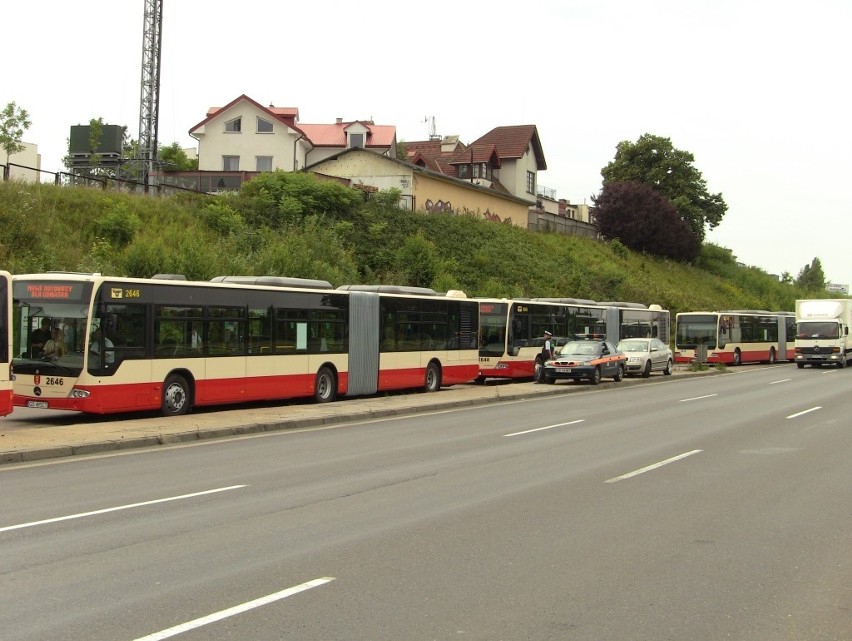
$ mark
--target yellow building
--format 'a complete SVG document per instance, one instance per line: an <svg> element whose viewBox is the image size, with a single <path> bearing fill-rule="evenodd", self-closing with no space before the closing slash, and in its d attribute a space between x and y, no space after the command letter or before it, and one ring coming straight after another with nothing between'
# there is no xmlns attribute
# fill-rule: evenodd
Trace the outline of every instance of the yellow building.
<svg viewBox="0 0 852 641"><path fill-rule="evenodd" d="M529 202L499 190L445 175L364 149L352 148L309 166L305 170L321 175L347 179L352 186L369 187L381 190L398 189L401 194L401 206L411 210L433 213L444 213L469 214L496 222L501 222L527 228Z"/></svg>

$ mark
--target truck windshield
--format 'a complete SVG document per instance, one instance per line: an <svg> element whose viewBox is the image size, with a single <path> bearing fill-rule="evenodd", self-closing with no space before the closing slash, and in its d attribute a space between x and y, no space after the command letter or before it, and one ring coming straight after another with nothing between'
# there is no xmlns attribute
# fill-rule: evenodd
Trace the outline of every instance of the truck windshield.
<svg viewBox="0 0 852 641"><path fill-rule="evenodd" d="M837 339L840 337L839 330L839 324L835 322L815 321L802 321L797 323L797 333L796 338L801 339Z"/></svg>

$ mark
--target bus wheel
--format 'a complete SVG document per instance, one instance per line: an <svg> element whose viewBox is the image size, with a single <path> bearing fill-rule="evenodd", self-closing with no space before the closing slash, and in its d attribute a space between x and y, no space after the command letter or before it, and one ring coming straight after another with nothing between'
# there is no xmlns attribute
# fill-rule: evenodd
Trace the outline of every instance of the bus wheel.
<svg viewBox="0 0 852 641"><path fill-rule="evenodd" d="M769 355L769 364L775 364L776 360L776 355L775 350L774 348L770 348Z"/></svg>
<svg viewBox="0 0 852 641"><path fill-rule="evenodd" d="M742 361L741 353L739 349L735 349L734 355L733 358L733 366L737 366L741 365Z"/></svg>
<svg viewBox="0 0 852 641"><path fill-rule="evenodd" d="M185 378L176 374L168 377L164 383L161 408L162 415L167 416L175 416L187 414L190 408L190 401L189 388Z"/></svg>
<svg viewBox="0 0 852 641"><path fill-rule="evenodd" d="M427 366L425 380L424 391L429 392L434 392L439 390L441 386L441 376L440 369L436 363L432 362Z"/></svg>
<svg viewBox="0 0 852 641"><path fill-rule="evenodd" d="M321 367L317 374L315 384L314 398L317 403L324 403L336 400L337 394L336 377L330 368L326 367Z"/></svg>

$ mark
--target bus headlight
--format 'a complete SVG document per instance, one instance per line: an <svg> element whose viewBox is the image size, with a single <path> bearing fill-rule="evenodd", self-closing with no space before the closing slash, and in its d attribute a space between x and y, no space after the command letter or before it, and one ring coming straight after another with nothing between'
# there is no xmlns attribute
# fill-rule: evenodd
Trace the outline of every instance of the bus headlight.
<svg viewBox="0 0 852 641"><path fill-rule="evenodd" d="M72 398L88 398L90 395L90 391L75 388L71 390L70 397Z"/></svg>

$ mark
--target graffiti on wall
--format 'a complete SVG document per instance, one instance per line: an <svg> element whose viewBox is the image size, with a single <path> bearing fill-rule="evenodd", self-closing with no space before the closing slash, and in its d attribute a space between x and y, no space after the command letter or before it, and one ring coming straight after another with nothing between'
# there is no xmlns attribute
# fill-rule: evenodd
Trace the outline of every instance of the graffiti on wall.
<svg viewBox="0 0 852 641"><path fill-rule="evenodd" d="M486 209L485 212L474 211L464 208L459 212L455 212L450 201L444 201L440 200L434 203L431 199L428 199L425 204L426 211L432 213L461 213L479 218L480 217L492 222L502 223L511 225L512 221L511 217L502 220L498 214L490 212L490 209Z"/></svg>

